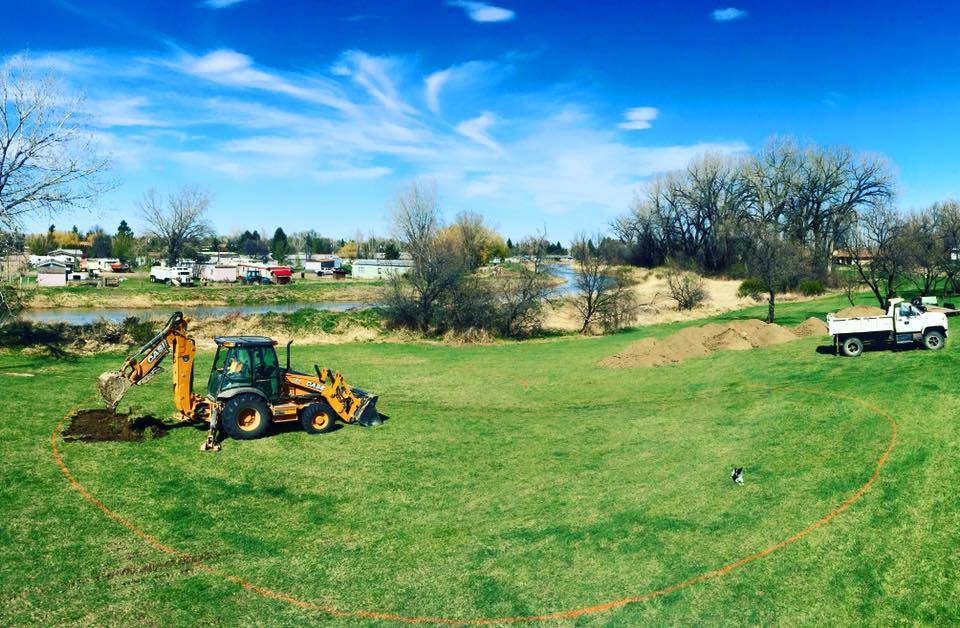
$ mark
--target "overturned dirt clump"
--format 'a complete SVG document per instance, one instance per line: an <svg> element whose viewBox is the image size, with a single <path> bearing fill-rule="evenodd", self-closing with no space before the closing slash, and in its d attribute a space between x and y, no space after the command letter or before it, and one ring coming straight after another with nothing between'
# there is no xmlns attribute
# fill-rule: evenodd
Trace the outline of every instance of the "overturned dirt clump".
<svg viewBox="0 0 960 628"><path fill-rule="evenodd" d="M645 338L634 343L621 352L600 361L599 365L616 368L648 368L678 363L697 357L703 357L720 350L745 350L773 345L798 339L792 331L775 324L768 324L758 320L743 320L722 324L708 324L701 327L687 327L663 339Z"/></svg>
<svg viewBox="0 0 960 628"><path fill-rule="evenodd" d="M93 442L118 441L123 442L141 442L148 438L159 438L165 436L169 427L153 416L132 417L128 414L119 414L106 409L90 409L80 411L71 418L70 423L63 432L64 440L70 441Z"/></svg>
<svg viewBox="0 0 960 628"><path fill-rule="evenodd" d="M852 306L840 310L834 315L839 318L852 318L861 317L882 316L886 314L884 310L878 307L872 306Z"/></svg>
<svg viewBox="0 0 960 628"><path fill-rule="evenodd" d="M823 336L828 335L828 325L822 320L815 317L810 317L795 328L794 327L793 333L800 337Z"/></svg>

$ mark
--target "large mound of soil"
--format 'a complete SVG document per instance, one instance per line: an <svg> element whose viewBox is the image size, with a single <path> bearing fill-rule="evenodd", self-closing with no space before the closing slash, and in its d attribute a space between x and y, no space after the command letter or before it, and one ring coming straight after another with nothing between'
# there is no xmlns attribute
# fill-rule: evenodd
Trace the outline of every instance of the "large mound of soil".
<svg viewBox="0 0 960 628"><path fill-rule="evenodd" d="M157 438L165 436L169 427L153 416L146 416L133 418L128 414L118 414L106 409L90 409L80 411L72 417L68 426L63 432L64 439L70 441L95 442L113 441L140 442L148 438Z"/></svg>
<svg viewBox="0 0 960 628"><path fill-rule="evenodd" d="M882 316L887 313L879 307L869 306L854 306L842 309L836 313L836 317L841 318L869 317L874 316Z"/></svg>
<svg viewBox="0 0 960 628"><path fill-rule="evenodd" d="M824 336L828 335L828 325L822 320L815 317L810 317L794 329L793 333L799 337Z"/></svg>
<svg viewBox="0 0 960 628"><path fill-rule="evenodd" d="M708 324L701 327L687 327L664 339L647 338L637 341L621 352L600 361L601 366L620 368L648 368L683 362L691 358L702 357L719 350L745 350L773 345L798 339L796 334L781 326L752 319L721 324Z"/></svg>

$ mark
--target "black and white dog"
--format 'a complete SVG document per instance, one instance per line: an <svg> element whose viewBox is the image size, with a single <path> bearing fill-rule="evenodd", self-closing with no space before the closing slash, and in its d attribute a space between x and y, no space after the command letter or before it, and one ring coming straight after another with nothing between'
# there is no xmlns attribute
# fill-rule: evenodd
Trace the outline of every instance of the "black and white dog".
<svg viewBox="0 0 960 628"><path fill-rule="evenodd" d="M744 485L743 472L743 467L738 468L734 468L731 473L731 479L739 485Z"/></svg>

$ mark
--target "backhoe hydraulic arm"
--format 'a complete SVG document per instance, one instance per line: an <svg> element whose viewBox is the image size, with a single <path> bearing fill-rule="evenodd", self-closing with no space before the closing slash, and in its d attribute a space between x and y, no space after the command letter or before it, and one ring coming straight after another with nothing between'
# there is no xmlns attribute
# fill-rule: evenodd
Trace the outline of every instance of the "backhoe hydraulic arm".
<svg viewBox="0 0 960 628"><path fill-rule="evenodd" d="M104 401L111 409L115 409L126 392L132 385L145 383L162 370L160 364L168 354L173 353L173 381L175 405L182 418L193 418L197 402L193 393L193 372L195 352L195 341L187 335L189 319L180 312L175 312L169 319L163 329L152 339L139 348L136 352L125 360L119 371L102 373L98 381L99 392Z"/></svg>

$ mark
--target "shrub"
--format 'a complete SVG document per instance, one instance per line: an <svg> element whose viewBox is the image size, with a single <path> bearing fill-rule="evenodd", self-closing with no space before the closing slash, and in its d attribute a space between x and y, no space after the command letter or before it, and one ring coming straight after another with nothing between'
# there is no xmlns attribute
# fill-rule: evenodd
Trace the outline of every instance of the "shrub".
<svg viewBox="0 0 960 628"><path fill-rule="evenodd" d="M679 310L690 310L700 305L707 299L707 293L701 276L691 272L687 272L671 267L666 274L666 282L672 298L677 301Z"/></svg>
<svg viewBox="0 0 960 628"><path fill-rule="evenodd" d="M748 278L741 283L737 293L739 298L744 298L749 297L756 301L762 300L763 296L767 292L767 288L764 282L758 278Z"/></svg>
<svg viewBox="0 0 960 628"><path fill-rule="evenodd" d="M823 283L819 280L815 279L805 279L800 282L798 288L797 287L799 293L805 296L814 296L823 294L825 290Z"/></svg>

